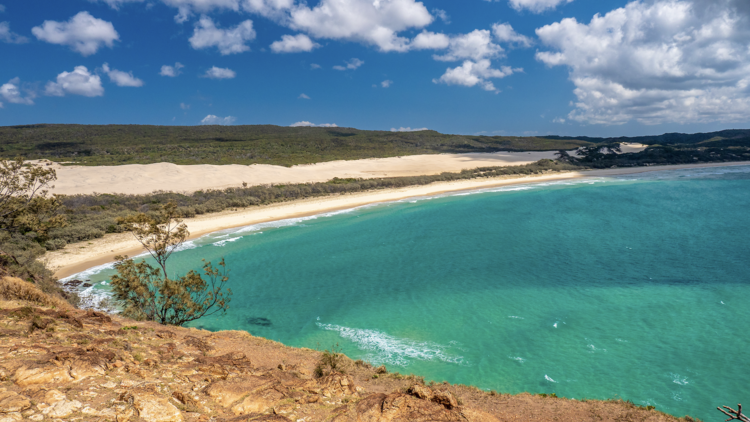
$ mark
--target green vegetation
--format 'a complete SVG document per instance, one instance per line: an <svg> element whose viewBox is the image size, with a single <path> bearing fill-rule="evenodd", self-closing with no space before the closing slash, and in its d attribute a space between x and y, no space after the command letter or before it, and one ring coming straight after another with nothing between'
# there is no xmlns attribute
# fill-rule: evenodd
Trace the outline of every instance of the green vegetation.
<svg viewBox="0 0 750 422"><path fill-rule="evenodd" d="M196 271L190 270L186 275L170 279L168 275L166 263L173 252L183 244L189 235L186 225L176 216L176 204L169 202L150 215L139 213L120 220L119 223L132 233L157 262L160 268L154 268L143 260L136 262L126 256L116 257L120 261L114 266L118 273L112 277L111 282L113 299L119 303L122 315L132 319L154 321L166 325L181 325L213 314L226 312L232 291L224 288L228 278L224 259L218 264L220 268L214 268L210 262L204 262L203 268L206 280Z"/></svg>
<svg viewBox="0 0 750 422"><path fill-rule="evenodd" d="M315 369L315 374L318 378L335 373L345 373L344 368L345 363L344 361L346 358L338 344L332 346L330 351L326 349L322 353L319 361Z"/></svg>
<svg viewBox="0 0 750 422"><path fill-rule="evenodd" d="M10 158L21 155L29 159L47 159L60 162L72 162L83 165L112 165L168 162L178 164L271 164L287 166L339 160L389 157L420 154L513 151L552 151L590 145L590 141L562 140L530 137L445 135L434 131L399 133L380 131L366 131L348 128L297 128L273 126L194 126L190 127L125 125L92 126L82 125L40 125L0 127L0 158Z"/></svg>
<svg viewBox="0 0 750 422"><path fill-rule="evenodd" d="M0 161L0 276L17 277L32 283L43 292L56 297L64 298L75 304L78 299L73 295L65 294L56 282L52 275L38 259L46 250L40 245L49 240L49 231L66 226L66 216L60 212L62 206L56 197L49 196L47 190L50 182L56 180L55 170L25 165L23 159L17 158L13 160Z"/></svg>

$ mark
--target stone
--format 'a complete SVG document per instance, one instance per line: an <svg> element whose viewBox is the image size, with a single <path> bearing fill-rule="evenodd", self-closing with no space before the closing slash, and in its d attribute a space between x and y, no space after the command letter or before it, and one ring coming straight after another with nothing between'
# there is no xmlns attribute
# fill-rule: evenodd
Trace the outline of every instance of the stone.
<svg viewBox="0 0 750 422"><path fill-rule="evenodd" d="M151 385L135 389L124 395L125 401L132 402L133 406L138 412L139 417L144 420L152 422L181 422L183 419L181 412L165 398L157 394L155 386Z"/></svg>
<svg viewBox="0 0 750 422"><path fill-rule="evenodd" d="M205 390L206 394L213 398L215 402L224 407L228 407L245 396L261 389L271 382L269 379L255 376L250 376L239 379L218 381L208 386Z"/></svg>
<svg viewBox="0 0 750 422"><path fill-rule="evenodd" d="M0 422L15 422L23 420L23 418L21 414L16 412L17 413L12 413L0 414Z"/></svg>
<svg viewBox="0 0 750 422"><path fill-rule="evenodd" d="M231 411L236 415L242 415L254 413L264 413L265 411L273 406L273 403L269 401L262 397L251 395L245 398L239 403L231 408Z"/></svg>
<svg viewBox="0 0 750 422"><path fill-rule="evenodd" d="M427 387L419 384L415 384L407 391L412 395L421 399L426 400L432 400L433 394L431 390Z"/></svg>
<svg viewBox="0 0 750 422"><path fill-rule="evenodd" d="M14 380L18 386L23 387L41 384L66 383L72 381L73 378L68 374L68 370L64 367L50 366L31 368L24 366L15 371Z"/></svg>
<svg viewBox="0 0 750 422"><path fill-rule="evenodd" d="M6 391L4 392L0 392L0 413L8 413L21 412L30 408L31 406L31 402L26 396L20 395L14 392Z"/></svg>
<svg viewBox="0 0 750 422"><path fill-rule="evenodd" d="M457 400L452 393L448 392L436 392L431 400L436 403L440 404L444 406L448 409L452 409L458 406Z"/></svg>
<svg viewBox="0 0 750 422"><path fill-rule="evenodd" d="M46 415L51 418L65 418L77 411L83 406L82 403L76 400L69 401L67 400L61 400L41 411Z"/></svg>

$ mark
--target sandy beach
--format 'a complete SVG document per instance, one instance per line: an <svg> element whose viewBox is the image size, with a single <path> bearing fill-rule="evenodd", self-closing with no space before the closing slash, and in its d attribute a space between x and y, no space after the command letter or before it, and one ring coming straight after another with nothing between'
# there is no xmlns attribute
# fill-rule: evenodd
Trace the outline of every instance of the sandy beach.
<svg viewBox="0 0 750 422"><path fill-rule="evenodd" d="M691 168L718 167L737 165L750 165L750 161L749 162L725 163L627 168L558 173L540 176L479 179L434 183L429 185L308 199L272 205L205 215L185 220L193 239L215 231L272 221L311 215L376 203L394 201L406 198L458 191L479 189L526 183L532 183L590 177L601 177L657 171ZM108 235L100 239L69 245L61 250L47 253L43 258L54 271L57 277L67 277L92 267L114 261L115 256L125 254L132 256L144 251L130 233Z"/></svg>

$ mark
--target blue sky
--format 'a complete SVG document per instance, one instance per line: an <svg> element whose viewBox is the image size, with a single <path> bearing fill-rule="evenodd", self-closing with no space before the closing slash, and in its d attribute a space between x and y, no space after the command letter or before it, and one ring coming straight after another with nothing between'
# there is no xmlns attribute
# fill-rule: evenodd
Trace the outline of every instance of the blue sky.
<svg viewBox="0 0 750 422"><path fill-rule="evenodd" d="M745 0L495 0L309 0L0 0L0 125L48 123L190 125L209 124L325 124L378 130L430 128L445 133L501 135L570 135L613 136L705 131L750 127L750 3Z"/></svg>

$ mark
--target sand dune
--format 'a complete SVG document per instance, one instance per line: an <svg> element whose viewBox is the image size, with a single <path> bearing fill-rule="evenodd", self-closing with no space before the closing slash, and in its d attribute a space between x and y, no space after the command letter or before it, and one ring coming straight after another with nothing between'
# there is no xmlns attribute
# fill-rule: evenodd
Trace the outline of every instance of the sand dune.
<svg viewBox="0 0 750 422"><path fill-rule="evenodd" d="M319 182L327 181L334 178L363 178L429 175L487 166L523 165L547 158L554 158L554 152L489 153L422 155L348 161L337 161L289 167L269 165L178 165L167 163L140 165L105 166L62 166L54 164L58 176L53 193L64 194L111 193L142 194L160 190L183 192L241 186L244 181L250 185Z"/></svg>

